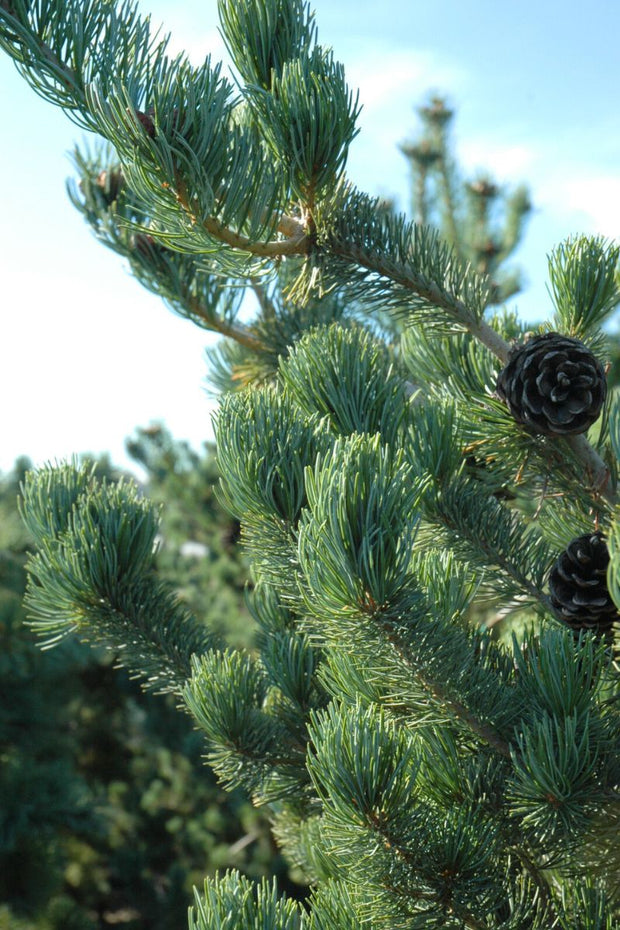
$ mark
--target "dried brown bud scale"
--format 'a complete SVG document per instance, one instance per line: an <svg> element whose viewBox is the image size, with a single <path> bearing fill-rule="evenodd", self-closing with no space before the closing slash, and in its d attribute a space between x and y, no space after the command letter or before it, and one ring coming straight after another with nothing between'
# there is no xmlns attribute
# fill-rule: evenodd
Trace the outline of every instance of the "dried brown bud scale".
<svg viewBox="0 0 620 930"><path fill-rule="evenodd" d="M96 179L96 184L102 191L108 204L115 202L118 198L120 192L124 186L124 177L120 168L109 170L104 170L100 172Z"/></svg>

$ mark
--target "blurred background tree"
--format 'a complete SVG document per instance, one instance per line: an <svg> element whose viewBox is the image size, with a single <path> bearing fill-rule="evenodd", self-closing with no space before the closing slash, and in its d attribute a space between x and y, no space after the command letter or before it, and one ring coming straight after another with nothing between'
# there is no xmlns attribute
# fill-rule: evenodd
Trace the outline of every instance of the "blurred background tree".
<svg viewBox="0 0 620 930"><path fill-rule="evenodd" d="M146 694L103 650L97 652L73 639L43 652L24 620L25 559L29 541L17 510L17 489L30 463L23 458L0 481L0 791L0 930L91 930L113 926L134 930L166 930L176 926L192 887L207 874L233 865L254 878L275 872L295 896L304 892L288 878L287 867L276 849L265 817L239 792L225 792L201 759L203 741L186 715L180 714L173 698ZM143 491L158 502L166 501L159 556L160 569L198 613L233 644L251 646L254 625L244 603L246 567L237 545L238 527L219 504L213 490L218 477L212 448L196 454L158 425L140 429L127 443L131 455L147 473ZM97 462L97 473L115 481L120 474L105 458Z"/></svg>
<svg viewBox="0 0 620 930"><path fill-rule="evenodd" d="M489 305L502 304L523 288L522 274L519 269L505 266L521 242L532 207L527 187L523 183L508 190L500 185L485 171L465 180L454 158L450 135L455 113L441 96L432 96L418 111L422 127L419 137L401 145L401 151L409 163L412 181L411 216L417 223L434 225L455 249L459 257L480 273L490 275L492 283Z"/></svg>

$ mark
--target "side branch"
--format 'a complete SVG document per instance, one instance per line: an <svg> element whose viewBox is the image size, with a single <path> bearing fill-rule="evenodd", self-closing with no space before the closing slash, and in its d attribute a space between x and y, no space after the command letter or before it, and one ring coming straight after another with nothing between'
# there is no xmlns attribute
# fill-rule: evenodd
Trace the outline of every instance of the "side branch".
<svg viewBox="0 0 620 930"><path fill-rule="evenodd" d="M392 854L400 861L406 864L416 872L419 867L419 858L411 852L410 848L404 846L393 837L387 829L382 818L374 813L367 816L371 828L379 837L385 851ZM466 909L453 903L441 900L440 903L447 908L448 914L458 916L462 921L467 930L486 930L487 924L479 920ZM434 902L438 899L436 892L416 890L408 892L409 896L414 898L415 902L424 901ZM397 897L403 896L402 888L395 887L388 881L384 880L381 883L385 889Z"/></svg>
<svg viewBox="0 0 620 930"><path fill-rule="evenodd" d="M419 667L411 658L407 649L387 624L380 624L387 640L403 662L407 664L425 691L440 705L444 706L454 717L462 722L471 732L501 755L508 759L512 758L510 744L498 734L495 728L479 719L473 712L461 702L448 696L442 684L437 681L432 681L421 671Z"/></svg>
<svg viewBox="0 0 620 930"><path fill-rule="evenodd" d="M475 317L463 301L448 292L424 274L418 271L409 263L396 262L378 251L370 252L355 243L334 237L330 242L330 248L334 255L374 272L413 292L431 304L446 311L462 327L470 331L476 322Z"/></svg>
<svg viewBox="0 0 620 930"><path fill-rule="evenodd" d="M259 257L276 258L288 255L301 255L306 254L310 251L311 243L310 237L302 230L295 235L281 240L274 240L267 242L255 242L223 225L217 219L210 217L203 224L205 230L215 238L240 251L246 252ZM286 226L290 228L291 219L287 217ZM282 226L284 221L280 221L280 229Z"/></svg>
<svg viewBox="0 0 620 930"><path fill-rule="evenodd" d="M203 221L202 226L212 237L228 245L233 249L251 254L256 256L275 259L286 255L305 254L310 251L311 241L304 227L297 219L285 215L279 219L278 230L287 238L265 242L254 241L231 229L212 216ZM188 196L185 182L179 171L175 168L175 184L177 201L192 222L196 222L194 210Z"/></svg>
<svg viewBox="0 0 620 930"><path fill-rule="evenodd" d="M383 276L418 295L429 303L445 311L461 326L486 347L505 365L508 361L510 346L485 320L477 318L461 299L450 293L406 263L398 263L377 252L370 252L354 243L339 239L332 239L331 248L335 255ZM604 461L583 435L566 437L573 451L583 464L595 491L613 503L616 499L614 490L609 485L610 473Z"/></svg>
<svg viewBox="0 0 620 930"><path fill-rule="evenodd" d="M608 467L582 433L574 436L565 437L573 452L585 465L595 493L605 498L611 502L615 502L615 494L610 485L611 474Z"/></svg>
<svg viewBox="0 0 620 930"><path fill-rule="evenodd" d="M223 320L206 314L200 302L197 298L192 298L187 303L187 307L193 316L203 319L207 325L209 329L219 333L223 336L230 338L254 352L260 352L264 350L264 346L262 342L251 333L247 328L233 324L228 323Z"/></svg>
<svg viewBox="0 0 620 930"><path fill-rule="evenodd" d="M16 33L9 36L13 43L18 43L20 48L8 52L17 62L36 70L33 60L36 51L45 64L45 68L62 87L67 94L73 98L73 104L68 102L62 105L67 109L85 109L86 102L81 75L64 62L60 58L45 41L32 32L26 41L22 35ZM23 29L22 25L16 18L17 12L10 0L0 0L0 20L4 18L3 13L15 22L18 28Z"/></svg>
<svg viewBox="0 0 620 930"><path fill-rule="evenodd" d="M512 758L509 744L499 736L493 727L480 721L464 704L446 696L441 686L436 683L431 683L426 680L418 672L418 678L437 702L444 705L478 737L501 755L508 759Z"/></svg>

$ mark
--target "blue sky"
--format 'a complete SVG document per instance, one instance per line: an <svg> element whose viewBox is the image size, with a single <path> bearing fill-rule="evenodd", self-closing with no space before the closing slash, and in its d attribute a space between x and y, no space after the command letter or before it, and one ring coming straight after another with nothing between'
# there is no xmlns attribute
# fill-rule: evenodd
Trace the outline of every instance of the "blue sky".
<svg viewBox="0 0 620 930"><path fill-rule="evenodd" d="M408 172L397 144L416 133L415 108L433 91L444 92L457 111L454 136L456 155L469 174L487 168L502 182L528 182L535 208L518 260L529 284L514 302L524 317L535 320L550 313L546 289L546 254L570 233L585 231L616 237L620 234L620 106L618 102L620 10L617 0L512 2L445 0L423 3L400 0L316 0L315 7L320 39L344 62L350 86L359 88L363 110L349 160L349 175L363 190L395 197L403 209L408 203ZM7 470L18 454L27 453L37 462L65 458L76 452L109 450L117 462L125 463L123 442L135 427L159 419L196 447L209 436L212 403L204 391L204 347L210 337L173 314L136 284L116 256L97 245L66 197L63 181L72 172L67 154L82 135L61 112L38 98L17 73L7 56L0 52L0 122L4 143L0 148L0 261L4 310L0 346L0 390L4 399L0 469ZM217 32L216 0L143 0L141 8L173 33L175 48L186 48L198 62L208 50L218 59L225 54Z"/></svg>

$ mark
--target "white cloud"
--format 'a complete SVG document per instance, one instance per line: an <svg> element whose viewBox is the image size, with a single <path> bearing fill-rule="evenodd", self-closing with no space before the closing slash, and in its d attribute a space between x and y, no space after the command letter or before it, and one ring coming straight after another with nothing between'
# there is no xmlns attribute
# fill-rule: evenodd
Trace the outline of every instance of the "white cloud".
<svg viewBox="0 0 620 930"><path fill-rule="evenodd" d="M494 178L513 185L522 181L530 187L535 208L568 233L579 231L604 235L613 238L620 238L620 170L610 170L605 158L599 160L587 149L581 161L574 156L580 147L563 138L561 146L554 140L539 140L535 142L497 143L497 133L495 139L484 136L472 136L457 143L458 158L468 175L486 168ZM561 153L567 151L573 153L571 158L562 158Z"/></svg>
<svg viewBox="0 0 620 930"><path fill-rule="evenodd" d="M181 25L173 30L168 48L170 54L175 55L182 52L186 53L193 65L198 66L204 62L206 56L211 54L212 64L222 61L229 63L230 59L221 35L216 27L206 30L201 30L198 35L188 27Z"/></svg>
<svg viewBox="0 0 620 930"><path fill-rule="evenodd" d="M599 234L616 239L620 239L620 171L613 174L575 174L558 178L546 191L541 191L544 203L553 208L574 214L577 226L585 231Z"/></svg>
<svg viewBox="0 0 620 930"><path fill-rule="evenodd" d="M445 61L428 51L408 50L394 51L392 47L380 48L375 44L356 41L356 58L346 65L346 72L349 85L360 90L360 99L366 111L374 116L387 107L391 111L396 107L402 107L404 101L407 109L414 104L422 102L429 91L461 90L468 81L467 72L455 64Z"/></svg>
<svg viewBox="0 0 620 930"><path fill-rule="evenodd" d="M499 181L513 184L527 181L533 170L539 154L533 146L522 143L509 143L502 144L483 137L479 137L459 141L457 147L460 162L468 175L473 175L480 171L487 172Z"/></svg>
<svg viewBox="0 0 620 930"><path fill-rule="evenodd" d="M468 72L450 61L427 51L397 49L379 42L363 41L356 35L355 43L348 46L349 54L339 56L345 64L347 83L354 91L359 88L359 99L362 109L358 122L360 133L353 144L348 164L350 178L368 193L396 196L401 207L406 206L409 196L408 168L398 146L419 131L419 122L416 111L434 93L464 94L469 81Z"/></svg>

